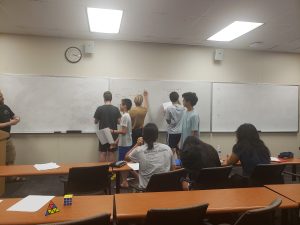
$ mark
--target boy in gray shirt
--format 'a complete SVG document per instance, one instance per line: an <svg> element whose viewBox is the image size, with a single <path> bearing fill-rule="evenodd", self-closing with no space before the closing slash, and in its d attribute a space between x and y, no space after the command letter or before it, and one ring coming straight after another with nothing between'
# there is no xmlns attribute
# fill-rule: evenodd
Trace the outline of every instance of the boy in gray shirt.
<svg viewBox="0 0 300 225"><path fill-rule="evenodd" d="M184 107L180 105L179 98L179 96L177 92L171 92L169 96L170 99L172 103L172 105L166 108L165 117L167 124L168 122L167 133L167 142L168 144L171 148L174 153L178 147L178 144L180 140L181 136L182 129L181 125L182 117L184 113L185 109Z"/></svg>

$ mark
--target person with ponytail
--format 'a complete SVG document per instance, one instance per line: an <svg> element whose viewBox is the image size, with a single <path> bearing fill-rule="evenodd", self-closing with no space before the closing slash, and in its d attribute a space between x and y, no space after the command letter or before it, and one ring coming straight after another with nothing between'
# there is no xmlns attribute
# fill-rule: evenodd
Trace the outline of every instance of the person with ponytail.
<svg viewBox="0 0 300 225"><path fill-rule="evenodd" d="M158 134L158 130L157 126L153 123L147 123L143 129L143 137L138 138L137 142L133 148L126 154L125 160L134 162L139 163L139 188L146 188L151 176L154 174L160 173L167 172L175 168L174 163L173 153L170 147L164 144L157 142Z"/></svg>

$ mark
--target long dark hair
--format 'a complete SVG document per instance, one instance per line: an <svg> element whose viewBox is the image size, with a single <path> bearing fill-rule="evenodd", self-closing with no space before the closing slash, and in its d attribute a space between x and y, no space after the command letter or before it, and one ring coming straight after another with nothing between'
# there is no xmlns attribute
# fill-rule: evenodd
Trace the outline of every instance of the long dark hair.
<svg viewBox="0 0 300 225"><path fill-rule="evenodd" d="M157 140L158 136L158 130L157 126L153 123L147 123L143 129L143 139L147 145L149 150L153 149L153 143Z"/></svg>
<svg viewBox="0 0 300 225"><path fill-rule="evenodd" d="M259 152L263 153L266 155L270 156L270 152L268 148L265 146L264 142L260 139L259 134L255 126L251 124L247 123L246 123L244 124L243 124L238 128L236 132L237 142L237 147L240 148L244 149L249 155L257 154Z"/></svg>

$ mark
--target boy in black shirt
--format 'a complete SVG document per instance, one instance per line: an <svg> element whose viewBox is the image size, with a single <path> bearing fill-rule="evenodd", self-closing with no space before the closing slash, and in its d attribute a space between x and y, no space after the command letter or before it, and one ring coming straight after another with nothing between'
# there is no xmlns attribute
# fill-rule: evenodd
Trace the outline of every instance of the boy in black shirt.
<svg viewBox="0 0 300 225"><path fill-rule="evenodd" d="M0 130L10 133L11 129L11 126L18 124L20 122L20 118L16 116L8 106L4 104L4 98L2 93L0 90ZM7 141L6 148L6 165L10 165L14 164L16 156L16 153L15 148L11 139L10 137ZM11 180L19 181L24 180L26 179L18 177L13 177Z"/></svg>
<svg viewBox="0 0 300 225"><path fill-rule="evenodd" d="M105 104L101 106L98 107L94 115L95 123L95 124L99 123L99 129L109 128L113 130L117 130L117 125L121 117L121 115L119 109L111 104L112 99L112 95L110 91L106 91L103 95L104 100ZM102 145L99 141L100 161L101 162L107 161L112 162L116 161L115 153L117 149L117 146L108 144L109 143ZM115 141L118 137L118 134L112 134Z"/></svg>

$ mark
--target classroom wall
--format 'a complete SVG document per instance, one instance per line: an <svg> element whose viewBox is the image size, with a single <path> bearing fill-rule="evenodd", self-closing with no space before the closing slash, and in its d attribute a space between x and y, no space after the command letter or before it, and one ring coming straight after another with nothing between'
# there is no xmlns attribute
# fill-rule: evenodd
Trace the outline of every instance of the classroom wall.
<svg viewBox="0 0 300 225"><path fill-rule="evenodd" d="M219 82L251 82L255 83L300 84L300 54L225 49L225 57L224 61L217 63L213 61L213 48L196 46L175 45L101 40L95 41L95 54L85 55L79 63L75 64L68 63L64 57L64 50L70 46L77 46L82 48L86 40L81 40L0 34L0 73L11 74L50 75L91 76L98 76L124 78L149 79L196 80ZM58 162L78 162L97 161L98 157L97 146L97 138L91 134L14 134L14 140L17 151L17 163L24 164L53 161ZM260 135L275 156L280 151L292 151L299 157L300 137L298 133L264 133ZM201 139L215 146L220 144L224 155L230 153L236 137L233 133L201 133ZM165 135L161 132L160 140L165 141Z"/></svg>

